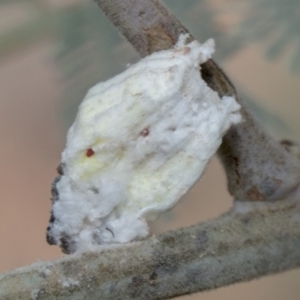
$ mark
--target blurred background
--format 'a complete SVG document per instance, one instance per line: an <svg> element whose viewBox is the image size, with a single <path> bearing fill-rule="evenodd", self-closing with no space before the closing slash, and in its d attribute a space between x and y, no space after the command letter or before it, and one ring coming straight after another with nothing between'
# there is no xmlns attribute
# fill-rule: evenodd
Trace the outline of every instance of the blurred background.
<svg viewBox="0 0 300 300"><path fill-rule="evenodd" d="M0 0L0 171L0 272L30 264L36 261L56 259L63 256L58 247L47 245L45 238L45 231L48 223L51 206L50 197L50 185L56 174L55 170L60 160L60 154L64 147L67 129L73 122L78 105L89 87L124 70L127 64L138 60L138 56L132 47L118 33L91 0ZM289 137L300 141L300 111L299 107L300 83L300 2L296 0L170 0L164 1L199 41L204 41L212 36L216 41L215 59L229 76L262 124L275 138ZM154 233L189 225L216 217L230 208L232 200L226 189L225 176L218 160L214 158L202 179L181 201L176 208L151 225ZM187 297L191 299L215 300L240 299L248 300L252 299L293 300L300 299L300 269L294 271Z"/></svg>

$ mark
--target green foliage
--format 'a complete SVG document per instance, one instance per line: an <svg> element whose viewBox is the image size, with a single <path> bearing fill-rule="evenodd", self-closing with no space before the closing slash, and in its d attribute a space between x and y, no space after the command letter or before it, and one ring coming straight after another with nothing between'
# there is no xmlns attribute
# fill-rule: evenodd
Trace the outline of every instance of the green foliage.
<svg viewBox="0 0 300 300"><path fill-rule="evenodd" d="M131 63L137 60L138 56L130 45L115 29L92 0L81 0L71 5L53 7L40 0L1 0L0 6L21 4L29 7L33 13L29 21L0 35L0 56L10 54L16 50L21 49L45 38L54 37L56 44L54 59L58 67L65 90L64 100L62 102L63 117L68 127L74 118L79 103L83 98L87 90L97 82L104 80L120 72L125 68L127 63ZM227 58L250 42L262 41L267 47L267 57L275 59L288 47L293 44L295 50L291 60L291 69L295 72L300 71L300 37L299 33L300 23L299 13L300 9L300 2L296 0L258 0L248 1L226 0L222 6L216 8L207 0L165 0L166 4L170 9L189 29L198 40L203 41L213 36L217 44L217 51L214 57L219 62ZM226 12L239 16L240 21L238 29L233 26L221 26L219 21ZM262 108L255 107L257 111L263 112ZM267 118L262 117L265 123Z"/></svg>
<svg viewBox="0 0 300 300"><path fill-rule="evenodd" d="M61 15L61 21L59 22L58 49L56 58L66 85L66 90L64 110L68 126L73 119L79 103L83 98L86 93L87 89L96 83L122 71L127 63L135 61L138 57L134 50L128 44L117 32L100 10L95 5L92 1L90 1L74 6ZM213 36L219 45L216 57L219 59L223 59L238 49L238 44L228 40L225 33L222 29L215 26L214 14L209 5L203 0L192 0L187 2L171 0L173 1L166 1L168 6L178 17L182 22L192 25L188 27L194 34L197 39L204 41ZM199 20L201 20L201 26L199 26Z"/></svg>
<svg viewBox="0 0 300 300"><path fill-rule="evenodd" d="M258 41L267 42L267 48L266 53L268 58L276 59L288 48L292 46L294 50L290 60L290 69L294 72L300 73L300 36L299 32L300 24L300 0L254 0L252 1L247 1L247 8L240 26L239 37L248 42Z"/></svg>
<svg viewBox="0 0 300 300"><path fill-rule="evenodd" d="M294 49L291 62L292 71L300 71L300 37L299 33L300 21L299 15L300 5L299 0L247 0L243 1L231 0L224 1L222 5L216 8L207 0L165 0L166 5L174 12L199 40L204 40L213 36L217 42L218 50L216 54L218 59L225 59L247 43L255 41L262 41L267 44L267 56L276 59L288 46L292 45ZM71 6L59 6L55 8L41 0L1 0L0 5L28 5L36 14L30 21L0 35L0 56L48 35L56 35L58 44L64 48L65 53L76 51L83 44L92 39L98 45L105 45L110 37L116 41L109 46L119 44L122 40L95 5L92 0L79 1ZM226 29L218 24L218 19L228 11L234 12L239 17L241 21L237 29L232 26ZM245 9L238 9L243 5ZM103 33L104 29L108 31Z"/></svg>
<svg viewBox="0 0 300 300"><path fill-rule="evenodd" d="M84 3L75 5L71 7L62 15L58 24L57 41L57 51L55 55L55 60L59 68L65 87L64 116L68 126L73 121L78 105L85 95L89 88L99 82L117 74L123 70L128 62L132 60L134 55L137 60L137 56L130 47L124 47L124 52L121 51L122 45L127 43L93 2L91 1Z"/></svg>
<svg viewBox="0 0 300 300"><path fill-rule="evenodd" d="M217 52L213 55L218 61L223 60L230 56L240 48L240 44L239 37L235 37L233 36L229 39L230 32L225 28L218 25L218 16L215 10L215 8L210 5L209 1L205 0L191 0L187 1L177 0L164 0L165 3L170 9L179 19L183 24L187 24L190 32L200 41L204 41L209 38L213 37L216 42L217 46Z"/></svg>

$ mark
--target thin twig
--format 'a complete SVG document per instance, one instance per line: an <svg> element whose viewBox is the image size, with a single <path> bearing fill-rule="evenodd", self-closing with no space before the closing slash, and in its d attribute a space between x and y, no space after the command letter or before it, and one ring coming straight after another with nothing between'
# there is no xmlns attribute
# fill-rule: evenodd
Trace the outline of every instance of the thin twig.
<svg viewBox="0 0 300 300"><path fill-rule="evenodd" d="M237 203L235 209L217 219L191 227L169 232L142 242L130 243L122 246L104 247L100 251L71 255L55 262L40 263L5 274L0 277L0 299L37 299L41 300L90 299L112 299L116 300L137 299L166 299L177 296L211 289L238 282L250 280L265 275L283 271L300 266L300 195L293 198L275 203Z"/></svg>

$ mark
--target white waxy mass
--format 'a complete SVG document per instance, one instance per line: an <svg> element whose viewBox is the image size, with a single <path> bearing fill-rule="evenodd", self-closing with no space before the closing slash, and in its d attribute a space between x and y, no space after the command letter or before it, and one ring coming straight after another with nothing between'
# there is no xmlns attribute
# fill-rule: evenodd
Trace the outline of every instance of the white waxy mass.
<svg viewBox="0 0 300 300"><path fill-rule="evenodd" d="M67 145L62 155L63 173L56 185L58 196L53 202L52 219L48 229L48 241L61 246L65 252L90 249L100 244L123 243L144 237L148 234L147 220L153 220L162 212L174 206L183 194L189 190L201 176L207 164L220 145L223 136L231 125L241 121L240 106L233 97L220 98L216 92L209 88L200 76L199 65L210 58L214 50L214 43L212 39L201 45L196 40L185 46L185 37L182 35L174 49L157 52L141 60L120 74L91 88L79 108L78 115L67 136Z"/></svg>

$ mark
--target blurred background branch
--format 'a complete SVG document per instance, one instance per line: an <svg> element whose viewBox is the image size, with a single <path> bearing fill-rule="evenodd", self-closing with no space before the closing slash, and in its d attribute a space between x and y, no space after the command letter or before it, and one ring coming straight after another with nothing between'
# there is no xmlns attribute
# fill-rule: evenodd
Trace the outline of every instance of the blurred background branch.
<svg viewBox="0 0 300 300"><path fill-rule="evenodd" d="M65 118L68 126L74 118L79 103L85 94L87 89L96 83L121 71L120 62L124 69L127 62L135 62L138 57L127 43L112 27L100 11L96 9L93 1L74 1L68 5L55 6L47 5L47 2L34 0L5 0L0 2L0 7L22 5L29 13L29 18L9 30L2 30L0 37L0 56L10 55L14 52L41 41L41 39L54 39L57 45L56 50L53 54L65 85ZM216 41L218 50L215 55L215 59L220 62L233 55L242 48L251 43L263 41L266 45L266 54L268 58L275 59L279 57L290 43L296 48L291 55L290 71L299 72L300 68L300 44L298 30L300 20L298 16L300 9L298 1L291 0L285 1L258 0L254 1L239 1L233 0L221 1L216 5L206 0L197 0L181 1L165 0L165 2L175 15L179 15L182 22L188 22L193 25L188 28L201 42L213 36ZM284 122L260 106L253 95L244 92L246 100L266 126L275 127L279 130L287 130ZM112 65L110 60L116 50L121 57ZM230 14L229 22L223 19ZM101 60L101 65L93 62ZM98 29L107 27L107 31ZM100 59L105 55L107 59ZM109 49L114 49L113 54Z"/></svg>

